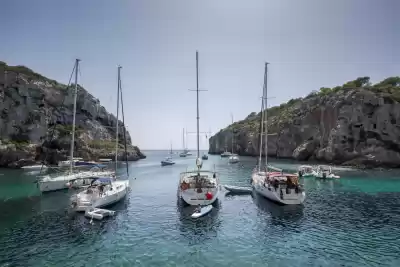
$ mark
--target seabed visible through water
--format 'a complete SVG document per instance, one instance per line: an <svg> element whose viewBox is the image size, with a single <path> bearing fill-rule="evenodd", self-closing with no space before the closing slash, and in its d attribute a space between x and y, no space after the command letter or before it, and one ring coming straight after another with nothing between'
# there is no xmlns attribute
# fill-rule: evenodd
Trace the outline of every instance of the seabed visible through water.
<svg viewBox="0 0 400 267"><path fill-rule="evenodd" d="M18 171L1 170L0 181L0 240L0 266L201 266L396 266L400 266L400 187L400 171L368 172L339 170L335 171L343 178L333 181L324 181L307 178L303 180L307 198L303 206L279 206L257 195L221 195L219 202L209 214L199 219L191 219L192 208L182 208L177 202L177 188L179 173L195 163L195 157L180 158L176 155L176 165L161 168L160 161L167 155L166 151L146 151L147 159L130 164L131 191L124 201L109 208L118 211L114 217L92 223L82 215L69 212L69 191L48 193L41 196L34 182L35 176ZM234 165L228 164L228 159L210 155L208 161L204 161L204 167L214 165L220 174L221 183L247 187L256 159L241 157L242 162ZM298 166L286 161L275 161L274 166L295 171Z"/></svg>

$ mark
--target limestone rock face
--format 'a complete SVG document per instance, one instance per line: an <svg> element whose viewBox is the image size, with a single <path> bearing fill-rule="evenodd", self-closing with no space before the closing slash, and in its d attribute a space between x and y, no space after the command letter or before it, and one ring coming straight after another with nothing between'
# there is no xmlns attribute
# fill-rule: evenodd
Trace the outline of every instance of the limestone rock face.
<svg viewBox="0 0 400 267"><path fill-rule="evenodd" d="M294 103L283 105L268 110L268 155L279 158L291 158L302 161L312 159L330 163L371 167L383 166L388 167L400 167L400 104L397 98L391 93L365 88L342 89L322 96L315 94L302 99L297 99ZM225 129L210 138L210 153L223 153L225 143L229 151L233 130L237 146L233 149L239 154L256 156L258 152L259 126L261 113L256 115L252 114L242 121L237 122Z"/></svg>
<svg viewBox="0 0 400 267"><path fill-rule="evenodd" d="M50 163L56 163L67 158L70 145L70 136L72 128L73 87L67 88L67 86L48 79L24 67L11 67L0 61L0 167L13 166L18 166L17 162L27 162L45 159ZM115 155L115 145L112 145L116 137L116 117L101 106L99 101L82 87L78 86L76 125L75 157L83 157L88 160ZM145 157L138 147L132 145L130 134L126 131L126 136L128 147L128 160L137 160ZM124 159L125 155L123 151L124 127L120 120L119 125L119 137L121 149L120 157Z"/></svg>

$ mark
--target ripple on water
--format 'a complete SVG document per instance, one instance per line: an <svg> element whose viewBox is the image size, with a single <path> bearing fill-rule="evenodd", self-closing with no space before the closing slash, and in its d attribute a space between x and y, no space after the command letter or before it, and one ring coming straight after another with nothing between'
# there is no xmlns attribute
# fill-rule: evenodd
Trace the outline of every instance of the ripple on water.
<svg viewBox="0 0 400 267"><path fill-rule="evenodd" d="M179 174L192 159L183 160L170 168L159 168L159 162L164 156L155 154L154 159L134 163L132 169L137 179L132 181L132 191L124 201L111 208L118 211L115 217L91 224L82 215L72 216L65 209L69 196L62 193L34 198L28 201L14 202L10 205L0 205L0 266L8 263L12 266L239 266L399 266L400 241L400 197L397 193L388 191L389 185L372 194L370 189L363 191L361 177L355 181L342 175L341 181L317 181L305 178L304 185L307 190L307 198L304 206L278 206L257 195L223 196L210 214L197 220L190 218L193 208L178 205L176 199L176 187ZM229 165L224 158L210 156L208 166L214 165L221 176L221 183L248 186L251 171L255 160L242 157L242 164Z"/></svg>

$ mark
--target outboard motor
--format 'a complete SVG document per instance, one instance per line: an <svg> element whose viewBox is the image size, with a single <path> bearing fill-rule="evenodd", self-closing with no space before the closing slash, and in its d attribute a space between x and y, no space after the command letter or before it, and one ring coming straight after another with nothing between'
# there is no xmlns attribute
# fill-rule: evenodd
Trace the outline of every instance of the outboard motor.
<svg viewBox="0 0 400 267"><path fill-rule="evenodd" d="M325 180L327 177L326 173L324 172L322 175Z"/></svg>
<svg viewBox="0 0 400 267"><path fill-rule="evenodd" d="M303 171L298 171L299 178L300 177L304 176L303 175Z"/></svg>

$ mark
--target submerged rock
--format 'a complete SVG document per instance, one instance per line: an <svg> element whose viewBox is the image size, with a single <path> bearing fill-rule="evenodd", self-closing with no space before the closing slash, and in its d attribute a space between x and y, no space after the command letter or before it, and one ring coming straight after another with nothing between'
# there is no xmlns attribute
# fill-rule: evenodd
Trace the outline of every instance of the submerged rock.
<svg viewBox="0 0 400 267"><path fill-rule="evenodd" d="M268 156L280 158L290 158L298 160L317 160L330 163L368 167L400 167L400 77L391 77L373 86L366 83L356 84L361 78L332 89L322 87L320 92L315 92L304 98L295 99L279 106L268 109ZM226 144L229 150L232 136L232 128L235 134L236 147L233 148L238 154L255 156L258 154L259 124L261 113L255 115L251 114L245 120L236 122L210 138L210 152L215 154L222 153Z"/></svg>
<svg viewBox="0 0 400 267"><path fill-rule="evenodd" d="M23 66L9 66L0 61L0 167L17 167L37 161L45 160L51 164L57 164L58 161L67 159L70 147L70 138L72 127L73 87L64 85L42 76ZM94 97L83 88L78 85L75 145L75 151L74 156L90 160L115 157L116 117L101 106L99 100ZM126 134L128 160L137 160L145 157L138 147L132 145L128 130ZM119 121L120 158L124 159L125 155L123 150L124 130L123 122Z"/></svg>

